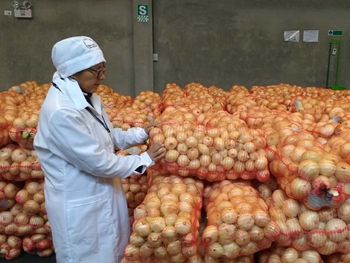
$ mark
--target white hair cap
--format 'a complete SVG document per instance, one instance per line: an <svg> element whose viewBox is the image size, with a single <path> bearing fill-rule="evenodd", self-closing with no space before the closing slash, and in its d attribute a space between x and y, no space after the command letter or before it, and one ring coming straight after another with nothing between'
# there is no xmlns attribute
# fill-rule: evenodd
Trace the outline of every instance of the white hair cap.
<svg viewBox="0 0 350 263"><path fill-rule="evenodd" d="M57 71L61 77L68 77L76 73L91 67L102 62L106 62L102 51L98 45L94 40L89 37L83 36L75 36L60 41L55 44L52 49L52 61Z"/></svg>

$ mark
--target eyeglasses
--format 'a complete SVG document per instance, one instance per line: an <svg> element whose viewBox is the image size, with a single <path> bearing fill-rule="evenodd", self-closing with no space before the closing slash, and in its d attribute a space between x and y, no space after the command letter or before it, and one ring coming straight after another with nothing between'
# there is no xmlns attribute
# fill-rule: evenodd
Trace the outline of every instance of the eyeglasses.
<svg viewBox="0 0 350 263"><path fill-rule="evenodd" d="M97 79L101 79L104 74L105 74L106 70L106 66L104 64L102 67L96 68L90 67L92 68L85 69L88 71L94 74L96 74Z"/></svg>

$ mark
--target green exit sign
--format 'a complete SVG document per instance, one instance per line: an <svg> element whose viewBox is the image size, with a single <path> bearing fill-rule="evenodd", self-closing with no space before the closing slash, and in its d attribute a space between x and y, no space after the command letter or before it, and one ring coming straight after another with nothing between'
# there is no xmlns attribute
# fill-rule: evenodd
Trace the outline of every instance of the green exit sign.
<svg viewBox="0 0 350 263"><path fill-rule="evenodd" d="M342 36L343 35L343 31L337 30L329 30L328 32L328 36Z"/></svg>
<svg viewBox="0 0 350 263"><path fill-rule="evenodd" d="M149 20L149 6L147 5L137 5L137 22L142 23L147 23Z"/></svg>

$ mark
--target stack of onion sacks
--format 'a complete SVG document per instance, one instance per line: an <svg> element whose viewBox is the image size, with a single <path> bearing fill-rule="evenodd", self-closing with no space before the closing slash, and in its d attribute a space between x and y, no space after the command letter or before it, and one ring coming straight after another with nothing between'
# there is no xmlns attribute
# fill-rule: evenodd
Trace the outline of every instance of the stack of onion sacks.
<svg viewBox="0 0 350 263"><path fill-rule="evenodd" d="M125 251L124 262L201 262L198 256L198 244L199 240L198 235L199 219L202 202L201 198L204 185L200 182L191 178L183 178L171 175L166 177L158 176L153 178L151 185L144 201L134 211L134 221L129 243Z"/></svg>
<svg viewBox="0 0 350 263"><path fill-rule="evenodd" d="M260 198L257 191L252 187L245 183L234 183L226 180L216 184L205 189L205 207L208 221L202 235L202 240L205 247L206 257L211 262L224 262L224 260L233 260L241 256L249 256L254 254L259 251L270 247L273 240L278 236L279 232L278 226L272 221L268 213L268 208L264 200Z"/></svg>
<svg viewBox="0 0 350 263"><path fill-rule="evenodd" d="M36 233L45 234L50 233L50 228L46 216L29 214L24 210L22 205L18 204L17 203L7 211L0 212L0 233L2 234L19 236L23 236Z"/></svg>
<svg viewBox="0 0 350 263"><path fill-rule="evenodd" d="M305 132L297 132L290 128L282 130L284 132L279 134L280 139L275 157L270 163L270 171L277 179L280 186L287 194L290 197L308 204L308 200L311 194L317 194L320 189L325 188L334 190L335 194L332 200L332 206L338 206L345 198L344 190L350 184L350 165L342 160L340 156L331 152L327 152L325 147L316 140L312 134ZM315 206L313 209L319 209L323 207L321 203L320 207Z"/></svg>
<svg viewBox="0 0 350 263"><path fill-rule="evenodd" d="M133 213L135 208L142 203L146 195L148 187L147 182L147 176L145 175L134 175L122 180L122 185L127 201L129 216L130 221L131 225L133 221Z"/></svg>
<svg viewBox="0 0 350 263"><path fill-rule="evenodd" d="M22 181L30 179L43 179L44 175L37 157L36 152L32 150L28 150L11 144L4 147L0 149L0 175L2 180L13 181Z"/></svg>
<svg viewBox="0 0 350 263"><path fill-rule="evenodd" d="M129 216L131 225L133 221L133 212L136 207L141 204L144 199L147 192L148 186L147 182L148 180L146 175L133 175L129 177L121 180L122 185L127 201ZM142 153L147 150L147 145L137 145L125 150L120 150L115 153L119 156L127 156L131 154L137 155ZM115 181L118 183L119 179Z"/></svg>
<svg viewBox="0 0 350 263"><path fill-rule="evenodd" d="M260 253L259 254L257 263L323 263L323 261L319 253L318 252L313 250L299 251L292 247L288 248L278 247L274 247Z"/></svg>
<svg viewBox="0 0 350 263"><path fill-rule="evenodd" d="M281 232L276 242L277 246L292 247L299 251L314 250L323 255L329 255L337 252L346 253L350 253L350 238L348 234L350 219L350 200L345 201L339 208L328 208L317 211L310 210L305 206L295 200L288 198L282 190L277 190L272 194L273 204L269 210L271 217L278 225Z"/></svg>
<svg viewBox="0 0 350 263"><path fill-rule="evenodd" d="M192 175L210 181L220 181L224 179L236 179L240 177L244 179L252 179L256 178L260 181L266 181L269 177L268 164L265 151L266 143L263 132L260 130L249 129L243 121L223 111L202 113L192 111L185 107L167 107L160 117L160 125L150 131L150 143L157 143L164 144L167 151L165 157L160 163L168 172L184 176Z"/></svg>
<svg viewBox="0 0 350 263"><path fill-rule="evenodd" d="M2 257L6 260L11 260L19 256L21 252L22 240L21 238L16 236L10 235L6 235L0 234L0 257Z"/></svg>

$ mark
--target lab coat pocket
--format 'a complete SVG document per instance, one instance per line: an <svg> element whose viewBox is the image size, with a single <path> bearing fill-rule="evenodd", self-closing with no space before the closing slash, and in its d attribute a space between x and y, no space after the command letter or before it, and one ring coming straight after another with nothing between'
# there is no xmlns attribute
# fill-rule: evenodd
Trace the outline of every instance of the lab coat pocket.
<svg viewBox="0 0 350 263"><path fill-rule="evenodd" d="M105 196L98 195L78 200L72 200L67 202L67 217L68 223L67 227L69 236L70 244L73 254L84 256L86 256L97 253L99 250L100 227L99 225L103 222L103 218L107 219L110 210ZM81 258L76 258L76 260L81 260Z"/></svg>

